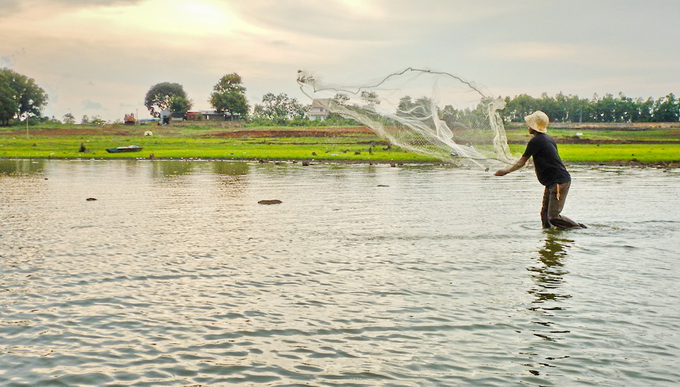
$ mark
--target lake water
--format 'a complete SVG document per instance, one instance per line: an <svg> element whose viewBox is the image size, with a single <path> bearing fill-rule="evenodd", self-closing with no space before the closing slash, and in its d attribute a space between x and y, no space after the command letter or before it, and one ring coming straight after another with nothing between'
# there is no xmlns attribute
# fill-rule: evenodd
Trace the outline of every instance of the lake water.
<svg viewBox="0 0 680 387"><path fill-rule="evenodd" d="M0 161L0 386L224 386L228 385L311 386L535 385L656 386L680 384L680 256L680 170L571 166L573 181L564 214L590 226L585 230L543 231L538 220L542 190L530 168L499 178L489 172L434 166L268 164L206 161ZM281 199L281 205L257 204L265 199Z"/></svg>

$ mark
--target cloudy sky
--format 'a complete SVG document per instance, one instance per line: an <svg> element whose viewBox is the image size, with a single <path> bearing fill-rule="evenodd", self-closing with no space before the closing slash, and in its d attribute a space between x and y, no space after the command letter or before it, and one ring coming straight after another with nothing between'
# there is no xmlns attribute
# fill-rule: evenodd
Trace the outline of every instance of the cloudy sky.
<svg viewBox="0 0 680 387"><path fill-rule="evenodd" d="M142 100L151 86L160 82L182 83L196 109L211 109L207 99L221 76L235 72L242 76L250 104L260 103L264 93L285 93L304 103L310 103L297 87L296 78L298 69L309 70L331 83L354 84L378 79L409 67L449 72L475 83L494 96L555 94L559 92L585 97L623 92L628 97L658 98L672 92L680 95L680 0L329 0L0 0L0 65L35 79L50 94L45 114L60 119L69 111L79 120L82 115L120 121L125 113L137 112L141 118L149 117Z"/></svg>

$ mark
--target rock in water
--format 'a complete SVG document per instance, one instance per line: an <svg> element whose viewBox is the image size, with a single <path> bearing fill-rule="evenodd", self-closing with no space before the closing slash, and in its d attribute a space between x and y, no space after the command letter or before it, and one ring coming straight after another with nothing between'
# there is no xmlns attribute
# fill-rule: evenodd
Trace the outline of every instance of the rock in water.
<svg viewBox="0 0 680 387"><path fill-rule="evenodd" d="M276 204L280 204L283 202L280 200L274 199L272 200L261 200L257 202L260 204L269 205Z"/></svg>

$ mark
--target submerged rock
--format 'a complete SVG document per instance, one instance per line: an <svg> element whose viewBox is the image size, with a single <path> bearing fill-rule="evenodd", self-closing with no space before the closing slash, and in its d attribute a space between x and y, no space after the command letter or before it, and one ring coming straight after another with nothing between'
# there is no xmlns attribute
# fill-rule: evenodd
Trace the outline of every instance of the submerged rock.
<svg viewBox="0 0 680 387"><path fill-rule="evenodd" d="M270 205L275 204L281 204L282 202L281 200L273 199L271 200L262 200L258 201L258 204Z"/></svg>

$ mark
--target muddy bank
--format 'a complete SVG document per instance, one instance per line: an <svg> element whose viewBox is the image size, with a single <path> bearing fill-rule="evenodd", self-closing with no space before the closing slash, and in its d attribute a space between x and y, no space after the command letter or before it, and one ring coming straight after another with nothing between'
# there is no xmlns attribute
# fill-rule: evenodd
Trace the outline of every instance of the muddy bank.
<svg viewBox="0 0 680 387"><path fill-rule="evenodd" d="M373 131L366 127L345 127L343 128L309 128L273 129L256 129L250 130L246 129L242 129L219 131L204 134L201 136L208 137L240 138L243 137L261 138L274 137L331 137L356 134L365 135L374 135Z"/></svg>

